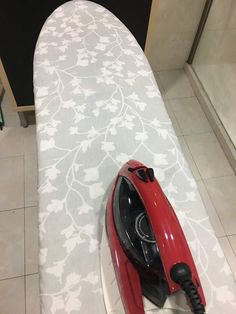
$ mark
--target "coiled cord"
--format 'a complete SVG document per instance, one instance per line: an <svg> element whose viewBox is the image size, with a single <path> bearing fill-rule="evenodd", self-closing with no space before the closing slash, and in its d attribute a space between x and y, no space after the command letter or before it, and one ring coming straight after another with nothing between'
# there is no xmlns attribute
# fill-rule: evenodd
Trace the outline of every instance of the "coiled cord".
<svg viewBox="0 0 236 314"><path fill-rule="evenodd" d="M185 263L176 263L171 269L170 273L171 279L175 282L180 285L180 286L185 293L190 303L192 308L192 312L195 314L204 314L205 312L205 308L203 304L202 303L201 298L198 292L198 289L194 284L192 280L192 276L190 267Z"/></svg>
<svg viewBox="0 0 236 314"><path fill-rule="evenodd" d="M201 303L201 299L199 294L197 288L191 280L187 279L180 283L180 285L182 289L185 293L189 300L192 307L192 310L194 314L203 314L205 313L205 309L203 304Z"/></svg>

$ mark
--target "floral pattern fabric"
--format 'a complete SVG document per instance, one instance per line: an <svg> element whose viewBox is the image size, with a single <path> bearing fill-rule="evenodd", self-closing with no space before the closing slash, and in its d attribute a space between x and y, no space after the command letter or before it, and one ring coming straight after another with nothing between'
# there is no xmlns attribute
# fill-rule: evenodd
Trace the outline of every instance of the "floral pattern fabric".
<svg viewBox="0 0 236 314"><path fill-rule="evenodd" d="M183 156L177 139L166 111L152 72L143 52L132 35L118 19L104 8L90 1L77 0L63 4L49 17L41 31L37 44L34 60L34 79L39 169L39 223L40 245L40 278L41 312L45 314L101 314L106 313L103 298L100 271L100 247L106 199L111 182L124 162L132 158L139 160L155 170L155 174L166 194L175 209L187 238L203 285L207 302L207 314L236 313L236 289L232 274L227 263L210 224L193 178Z"/></svg>

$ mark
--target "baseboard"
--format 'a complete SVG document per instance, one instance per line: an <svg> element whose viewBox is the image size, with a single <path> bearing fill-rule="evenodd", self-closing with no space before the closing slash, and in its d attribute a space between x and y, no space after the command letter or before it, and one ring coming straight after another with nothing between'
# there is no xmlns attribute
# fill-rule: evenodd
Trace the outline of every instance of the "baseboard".
<svg viewBox="0 0 236 314"><path fill-rule="evenodd" d="M219 118L207 94L205 90L194 71L191 65L187 64L184 65L184 69L189 79L196 96L212 127L225 153L225 154L229 161L235 173L236 173L236 149L224 127Z"/></svg>

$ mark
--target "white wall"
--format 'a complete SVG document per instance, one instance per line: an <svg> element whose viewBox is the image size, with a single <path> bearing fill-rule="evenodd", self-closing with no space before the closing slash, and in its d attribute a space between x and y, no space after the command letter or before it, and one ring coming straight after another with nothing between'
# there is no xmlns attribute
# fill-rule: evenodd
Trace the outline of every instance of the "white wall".
<svg viewBox="0 0 236 314"><path fill-rule="evenodd" d="M156 20L154 25L152 28L152 36L150 36L150 48L147 54L153 70L158 70L177 69L182 68L188 57L199 22L205 2L205 0L159 0L158 6L154 6L158 11Z"/></svg>

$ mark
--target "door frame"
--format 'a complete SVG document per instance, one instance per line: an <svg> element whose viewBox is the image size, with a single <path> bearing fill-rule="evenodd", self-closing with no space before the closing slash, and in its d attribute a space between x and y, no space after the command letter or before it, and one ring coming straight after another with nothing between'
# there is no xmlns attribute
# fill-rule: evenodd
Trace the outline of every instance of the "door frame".
<svg viewBox="0 0 236 314"><path fill-rule="evenodd" d="M158 6L160 0L152 0L151 8L150 13L148 27L144 51L147 57L150 55L151 50L153 42L153 37L156 29L157 21Z"/></svg>

